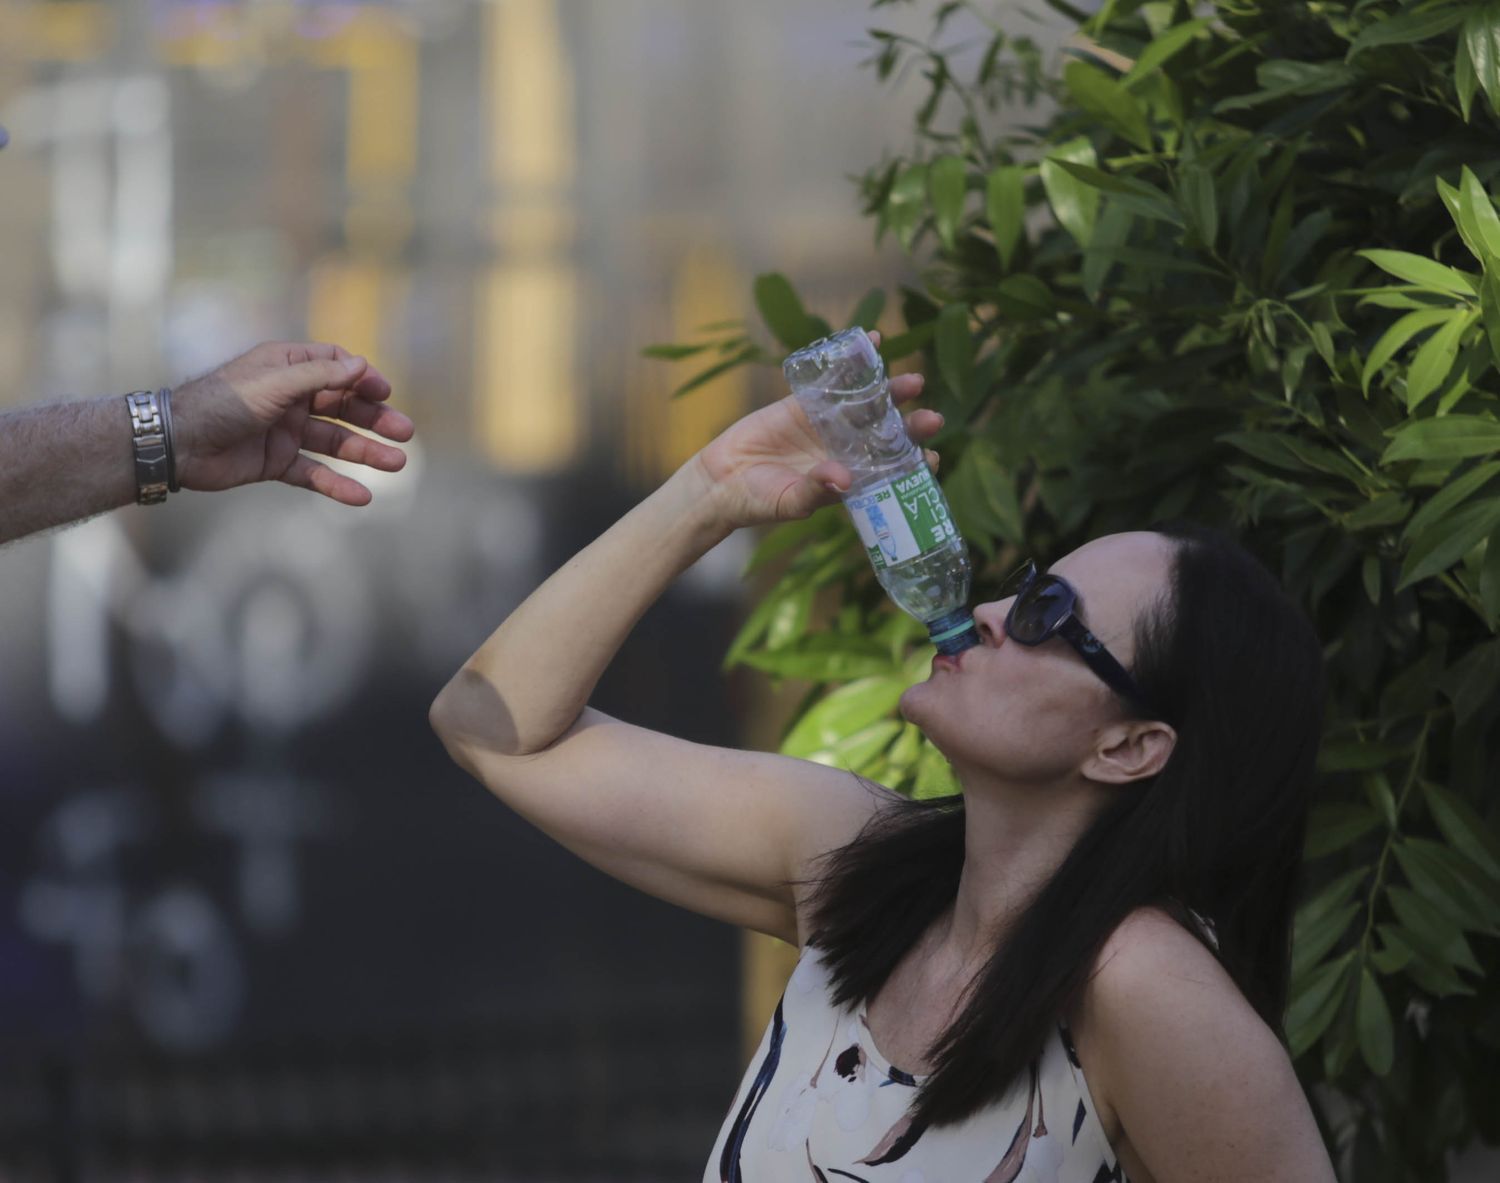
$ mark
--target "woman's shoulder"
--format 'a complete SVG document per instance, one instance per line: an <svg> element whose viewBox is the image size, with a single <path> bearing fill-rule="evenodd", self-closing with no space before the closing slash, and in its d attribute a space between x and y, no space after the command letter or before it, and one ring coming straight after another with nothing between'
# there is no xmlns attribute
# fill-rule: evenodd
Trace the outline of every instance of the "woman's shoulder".
<svg viewBox="0 0 1500 1183"><path fill-rule="evenodd" d="M1146 906L1129 913L1105 941L1097 956L1090 977L1090 987L1111 991L1172 975L1191 973L1197 986L1212 988L1215 984L1240 993L1212 950L1218 941L1211 921L1185 908L1178 917L1162 906Z"/></svg>
<svg viewBox="0 0 1500 1183"><path fill-rule="evenodd" d="M1214 1016L1259 1019L1211 947L1215 940L1211 923L1188 912L1182 920L1162 908L1153 906L1136 909L1123 920L1101 946L1079 1001L1077 1023L1082 1029L1167 1023L1180 1026L1214 1020Z"/></svg>
<svg viewBox="0 0 1500 1183"><path fill-rule="evenodd" d="M1155 1071L1173 1071L1182 1079L1198 1076L1225 1048L1256 1045L1273 1055L1280 1052L1280 1042L1255 1012L1207 943L1211 928L1201 938L1162 907L1144 907L1130 913L1105 942L1068 1020L1085 1070L1100 1095L1096 1100L1106 1128L1119 1126L1112 1097L1133 1083L1133 1077L1149 1063Z"/></svg>

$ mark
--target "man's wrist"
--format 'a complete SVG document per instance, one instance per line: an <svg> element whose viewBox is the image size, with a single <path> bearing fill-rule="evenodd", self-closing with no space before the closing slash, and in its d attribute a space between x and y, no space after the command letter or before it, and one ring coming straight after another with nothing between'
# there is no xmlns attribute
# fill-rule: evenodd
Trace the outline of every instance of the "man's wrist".
<svg viewBox="0 0 1500 1183"><path fill-rule="evenodd" d="M154 391L136 391L125 396L130 415L137 503L143 505L160 504L166 500L170 486L168 429L159 394Z"/></svg>

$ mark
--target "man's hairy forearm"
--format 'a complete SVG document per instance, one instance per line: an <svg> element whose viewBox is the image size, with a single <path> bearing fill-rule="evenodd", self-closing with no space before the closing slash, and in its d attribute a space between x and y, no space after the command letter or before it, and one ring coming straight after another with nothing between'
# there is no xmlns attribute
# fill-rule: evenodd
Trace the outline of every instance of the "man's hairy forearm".
<svg viewBox="0 0 1500 1183"><path fill-rule="evenodd" d="M116 396L28 408L0 415L0 545L41 530L66 524L130 503L135 499L132 434L126 399Z"/></svg>

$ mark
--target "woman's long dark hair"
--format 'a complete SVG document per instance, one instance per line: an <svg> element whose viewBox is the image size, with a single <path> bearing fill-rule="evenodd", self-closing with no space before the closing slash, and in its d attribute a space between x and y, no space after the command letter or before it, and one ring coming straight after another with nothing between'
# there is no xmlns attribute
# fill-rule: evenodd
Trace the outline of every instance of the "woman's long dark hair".
<svg viewBox="0 0 1500 1183"><path fill-rule="evenodd" d="M916 1097L914 1119L921 1126L956 1123L1001 1097L1025 1071L1081 991L1105 941L1133 910L1154 904L1188 924L1187 908L1214 921L1220 962L1261 1018L1279 1034L1288 989L1291 925L1323 706L1321 649L1310 624L1263 567L1227 534L1188 522L1169 522L1151 527L1175 544L1169 595L1137 623L1132 675L1179 737L1169 761L1154 778L1119 788L993 952L960 1013L930 1051L936 1067ZM843 1006L872 999L916 940L954 901L964 858L964 810L960 799L900 804L879 814L855 841L827 856L814 892L811 943L819 948L831 974L835 1001Z"/></svg>

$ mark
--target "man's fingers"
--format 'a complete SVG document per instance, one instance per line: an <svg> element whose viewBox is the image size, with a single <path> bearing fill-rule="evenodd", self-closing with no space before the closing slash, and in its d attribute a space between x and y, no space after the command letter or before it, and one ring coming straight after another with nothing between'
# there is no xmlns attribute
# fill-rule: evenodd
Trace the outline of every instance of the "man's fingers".
<svg viewBox="0 0 1500 1183"><path fill-rule="evenodd" d="M338 419L397 442L406 442L414 436L414 424L410 417L383 404L369 402L354 392L330 390L319 392L313 399L312 414L329 419Z"/></svg>
<svg viewBox="0 0 1500 1183"><path fill-rule="evenodd" d="M348 361L356 357L337 343L308 342L286 346L286 360L288 367L314 360ZM392 392L391 382L365 358L365 373L352 388L362 397L374 401L383 401L389 398Z"/></svg>
<svg viewBox="0 0 1500 1183"><path fill-rule="evenodd" d="M924 389L925 379L923 375L918 372L893 376L890 380L890 386L893 398L897 403L901 403L913 400L919 397Z"/></svg>
<svg viewBox="0 0 1500 1183"><path fill-rule="evenodd" d="M312 490L342 504L358 507L369 504L373 497L367 487L352 478L336 472L323 463L300 453L279 480L290 485Z"/></svg>
<svg viewBox="0 0 1500 1183"><path fill-rule="evenodd" d="M367 372L368 363L360 356L340 359L315 359L288 365L285 369L272 371L261 376L259 380L273 385L280 393L296 396L313 396L325 390L352 390Z"/></svg>
<svg viewBox="0 0 1500 1183"><path fill-rule="evenodd" d="M389 472L399 471L406 463L406 454L400 450L378 442L327 420L314 418L308 421L304 430L302 447L306 450Z"/></svg>

